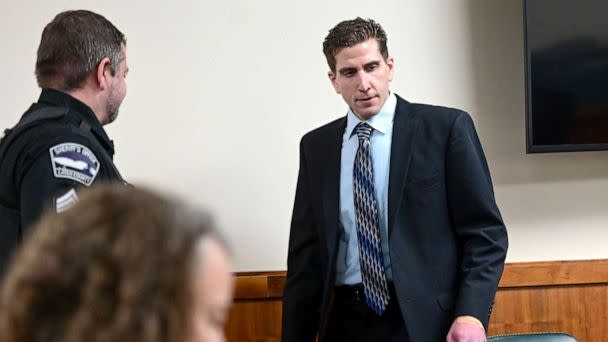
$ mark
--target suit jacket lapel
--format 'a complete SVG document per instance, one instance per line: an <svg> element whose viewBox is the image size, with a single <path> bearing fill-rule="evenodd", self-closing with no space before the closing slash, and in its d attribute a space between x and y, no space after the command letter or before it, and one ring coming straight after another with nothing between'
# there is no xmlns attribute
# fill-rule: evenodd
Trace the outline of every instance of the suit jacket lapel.
<svg viewBox="0 0 608 342"><path fill-rule="evenodd" d="M328 250L332 251L335 249L339 224L339 209L340 187L341 154L343 133L346 126L346 116L341 120L337 121L329 134L326 146L319 146L319 148L326 151L326 166L323 181L323 192L324 214L325 225L327 234L327 238Z"/></svg>
<svg viewBox="0 0 608 342"><path fill-rule="evenodd" d="M408 172L413 146L415 142L417 127L419 122L413 113L410 112L410 106L408 102L397 96L397 104L394 118L390 160L388 203L388 234L390 238L396 214L403 197L405 182Z"/></svg>

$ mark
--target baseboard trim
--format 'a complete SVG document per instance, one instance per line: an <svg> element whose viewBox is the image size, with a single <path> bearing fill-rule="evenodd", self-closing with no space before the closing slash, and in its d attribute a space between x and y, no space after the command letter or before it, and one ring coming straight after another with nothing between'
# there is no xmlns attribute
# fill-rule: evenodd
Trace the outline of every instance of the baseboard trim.
<svg viewBox="0 0 608 342"><path fill-rule="evenodd" d="M596 284L608 284L608 259L598 259L596 260L552 261L507 263L501 280L498 288L531 287L569 285ZM276 299L282 296L286 275L285 271L261 271L257 272L236 272L235 300L268 299Z"/></svg>

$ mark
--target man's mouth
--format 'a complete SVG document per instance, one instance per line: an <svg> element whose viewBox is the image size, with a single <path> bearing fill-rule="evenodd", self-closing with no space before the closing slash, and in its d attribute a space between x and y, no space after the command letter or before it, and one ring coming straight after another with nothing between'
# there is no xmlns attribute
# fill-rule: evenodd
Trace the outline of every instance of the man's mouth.
<svg viewBox="0 0 608 342"><path fill-rule="evenodd" d="M368 97L360 98L356 99L356 102L368 102L376 98L378 96L370 96L372 97Z"/></svg>

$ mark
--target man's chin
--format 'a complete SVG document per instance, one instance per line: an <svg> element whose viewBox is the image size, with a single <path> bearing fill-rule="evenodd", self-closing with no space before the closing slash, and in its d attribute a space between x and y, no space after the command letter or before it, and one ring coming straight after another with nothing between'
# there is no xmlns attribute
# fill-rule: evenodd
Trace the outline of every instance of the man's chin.
<svg viewBox="0 0 608 342"><path fill-rule="evenodd" d="M367 120L375 115L379 112L379 108L377 108L374 106L372 107L368 107L360 109L358 109L355 113L359 118Z"/></svg>
<svg viewBox="0 0 608 342"><path fill-rule="evenodd" d="M118 110L114 111L113 111L109 113L108 114L108 123L110 123L114 122L117 118L119 114Z"/></svg>

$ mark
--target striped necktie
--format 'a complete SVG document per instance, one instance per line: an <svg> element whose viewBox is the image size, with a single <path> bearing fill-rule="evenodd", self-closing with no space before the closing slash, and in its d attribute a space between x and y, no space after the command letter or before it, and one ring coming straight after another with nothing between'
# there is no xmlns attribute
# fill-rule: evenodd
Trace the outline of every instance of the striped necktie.
<svg viewBox="0 0 608 342"><path fill-rule="evenodd" d="M358 137L359 145L356 153L353 171L353 180L356 223L356 229L358 240L360 265L366 303L377 315L382 315L388 303L390 295L388 289L380 241L378 208L376 200L373 179L373 167L371 154L370 139L373 128L366 123L361 122L356 126L355 131Z"/></svg>

